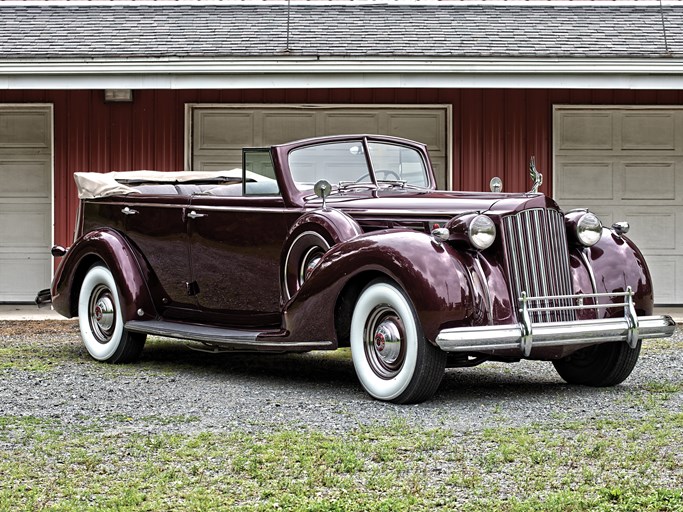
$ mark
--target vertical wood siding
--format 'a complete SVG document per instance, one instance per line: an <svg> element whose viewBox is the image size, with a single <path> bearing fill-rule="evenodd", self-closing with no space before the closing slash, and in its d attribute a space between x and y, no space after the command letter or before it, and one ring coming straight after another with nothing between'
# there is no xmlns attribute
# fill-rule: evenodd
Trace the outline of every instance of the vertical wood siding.
<svg viewBox="0 0 683 512"><path fill-rule="evenodd" d="M530 156L535 156L538 169L544 173L545 180L541 190L547 193L552 190L552 104L645 104L683 105L683 91L581 90L369 89L292 89L283 90L135 90L133 103L104 103L103 90L43 91L0 91L0 103L54 103L54 150L55 242L68 245L71 241L77 206L77 200L72 175L75 171L114 171L135 169L182 170L184 163L184 107L186 103L245 103L312 104L316 103L353 104L451 104L453 113L452 128L453 166L451 170L454 189L486 190L492 176L501 176L507 191L525 191L530 185L527 168Z"/></svg>

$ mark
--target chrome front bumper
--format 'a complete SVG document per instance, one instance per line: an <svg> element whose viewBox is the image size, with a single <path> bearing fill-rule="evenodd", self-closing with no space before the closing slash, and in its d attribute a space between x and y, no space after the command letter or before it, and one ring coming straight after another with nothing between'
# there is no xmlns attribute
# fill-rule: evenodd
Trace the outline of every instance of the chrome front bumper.
<svg viewBox="0 0 683 512"><path fill-rule="evenodd" d="M631 328L625 318L569 322L558 322L539 324L534 324L530 336L525 335L523 325L480 326L446 329L437 334L436 343L441 349L448 352L476 352L512 349L519 349L525 356L529 356L532 348L541 347L551 347L584 344L592 344L617 341L628 342ZM676 325L671 316L663 316L638 317L638 337L634 339L636 343L640 339L667 337L672 335Z"/></svg>
<svg viewBox="0 0 683 512"><path fill-rule="evenodd" d="M527 297L523 292L520 301L519 317L522 321L518 324L473 326L444 329L436 336L436 344L445 352L489 352L503 350L518 349L525 357L529 356L533 348L552 347L613 342L625 342L635 349L639 340L644 339L672 336L676 323L669 315L637 317L633 303L633 293L629 287L626 292L613 294L593 294L570 296L540 297ZM556 299L571 299L575 305L562 307L562 309L593 309L623 307L624 317L589 320L537 323L531 322L529 313L535 311L549 311L561 308L547 307L530 307L529 304L547 302ZM594 304L584 305L584 299L597 300L601 297L623 297L624 301L620 303Z"/></svg>

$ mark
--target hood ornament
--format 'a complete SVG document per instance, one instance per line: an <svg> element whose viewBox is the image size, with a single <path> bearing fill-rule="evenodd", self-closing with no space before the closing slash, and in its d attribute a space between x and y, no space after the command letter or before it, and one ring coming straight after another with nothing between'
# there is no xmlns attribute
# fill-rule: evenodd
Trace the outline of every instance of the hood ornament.
<svg viewBox="0 0 683 512"><path fill-rule="evenodd" d="M540 186L543 182L543 175L536 169L535 162L535 158L533 155L530 159L529 168L531 178L533 182L532 188L529 193L537 193Z"/></svg>

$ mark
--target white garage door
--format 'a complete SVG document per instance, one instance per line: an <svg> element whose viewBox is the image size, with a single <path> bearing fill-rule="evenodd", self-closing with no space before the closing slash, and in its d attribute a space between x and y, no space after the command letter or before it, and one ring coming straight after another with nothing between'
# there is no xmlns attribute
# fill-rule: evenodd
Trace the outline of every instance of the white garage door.
<svg viewBox="0 0 683 512"><path fill-rule="evenodd" d="M439 188L447 188L447 107L443 105L414 107L410 106L387 107L367 106L350 107L322 106L283 107L206 105L193 105L188 107L191 114L191 139L188 165L194 170L209 170L228 169L241 166L241 148L267 146L322 135L356 134L360 133L392 135L420 141L428 145Z"/></svg>
<svg viewBox="0 0 683 512"><path fill-rule="evenodd" d="M657 304L683 304L683 109L671 108L586 108L556 107L554 114L554 136L555 174L554 197L563 208L587 207L600 216L604 225L611 225L614 221L625 220L632 226L629 235L639 246L646 258L653 277L655 300Z"/></svg>
<svg viewBox="0 0 683 512"><path fill-rule="evenodd" d="M49 287L51 272L51 259L49 253L51 241L51 226L52 112L49 106L0 106L0 302L26 302L33 301L38 290Z"/></svg>

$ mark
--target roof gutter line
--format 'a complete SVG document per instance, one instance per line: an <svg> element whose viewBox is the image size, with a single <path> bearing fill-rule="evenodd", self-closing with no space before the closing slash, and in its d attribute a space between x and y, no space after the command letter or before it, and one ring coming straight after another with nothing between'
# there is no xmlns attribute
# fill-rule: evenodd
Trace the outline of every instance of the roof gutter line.
<svg viewBox="0 0 683 512"><path fill-rule="evenodd" d="M175 75L236 75L257 73L274 77L285 74L345 74L356 75L360 73L369 75L400 74L405 75L428 74L488 74L492 73L541 75L552 74L591 75L638 74L650 75L669 74L683 74L683 59L672 57L661 58L617 59L557 59L553 58L487 59L328 59L308 58L259 60L192 59L182 60L156 59L114 59L24 60L0 61L0 76L61 75L85 76L90 75L148 75L152 74Z"/></svg>

